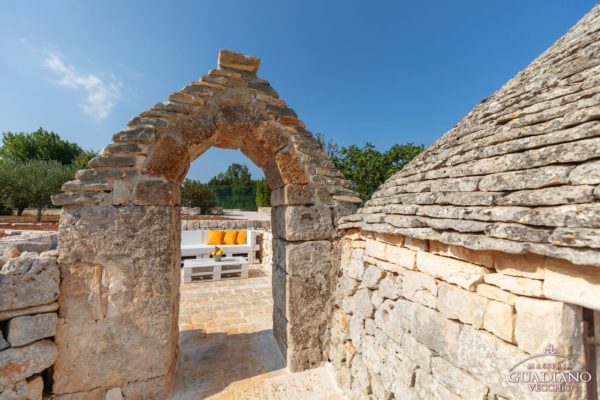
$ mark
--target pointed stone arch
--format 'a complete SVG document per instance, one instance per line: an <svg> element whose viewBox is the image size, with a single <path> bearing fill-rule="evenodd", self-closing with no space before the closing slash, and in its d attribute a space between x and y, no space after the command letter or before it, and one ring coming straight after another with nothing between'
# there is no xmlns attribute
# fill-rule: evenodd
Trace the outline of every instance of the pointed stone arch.
<svg viewBox="0 0 600 400"><path fill-rule="evenodd" d="M336 220L352 213L360 200L292 109L288 108L268 82L257 77L259 59L221 50L218 68L170 96L168 102L158 104L131 120L126 129L114 135L113 141L63 188L63 193L53 197L54 204L63 206L59 229L59 262L61 270L60 319L56 337L58 353L54 376L54 394L86 393L120 387L127 396L135 398L167 398L177 358L178 293L180 266L180 232L179 187L192 161L212 146L239 150L263 170L272 188L274 335L290 370L301 370L318 364L322 358L334 271L332 261L337 237Z"/></svg>

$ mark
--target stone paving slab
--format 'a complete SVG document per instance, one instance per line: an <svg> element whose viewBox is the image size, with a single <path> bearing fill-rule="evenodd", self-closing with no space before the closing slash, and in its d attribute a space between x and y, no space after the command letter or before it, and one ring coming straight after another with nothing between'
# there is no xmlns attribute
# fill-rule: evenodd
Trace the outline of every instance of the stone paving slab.
<svg viewBox="0 0 600 400"><path fill-rule="evenodd" d="M285 363L272 334L272 306L271 277L255 266L250 266L249 279L241 279L181 284L179 354L173 399L180 400L205 399L220 400L231 399L304 400L331 400L344 399L337 390L325 366L300 373L290 373L285 367Z"/></svg>

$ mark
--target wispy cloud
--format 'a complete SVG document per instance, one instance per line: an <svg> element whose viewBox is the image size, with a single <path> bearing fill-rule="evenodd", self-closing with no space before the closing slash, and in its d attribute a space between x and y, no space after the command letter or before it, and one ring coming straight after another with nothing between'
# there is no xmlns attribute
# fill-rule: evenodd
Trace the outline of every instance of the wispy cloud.
<svg viewBox="0 0 600 400"><path fill-rule="evenodd" d="M42 65L57 74L60 78L56 83L69 88L85 91L85 99L80 106L84 112L96 118L101 119L105 118L111 114L114 105L120 95L119 89L122 85L113 75L105 80L94 74L85 74L79 73L72 65L66 65L60 57L53 53L49 53L44 60Z"/></svg>

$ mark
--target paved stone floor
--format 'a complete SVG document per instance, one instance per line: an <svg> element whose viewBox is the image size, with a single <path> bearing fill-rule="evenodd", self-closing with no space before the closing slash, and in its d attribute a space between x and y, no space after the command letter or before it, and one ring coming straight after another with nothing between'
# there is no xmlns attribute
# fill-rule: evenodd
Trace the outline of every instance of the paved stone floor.
<svg viewBox="0 0 600 400"><path fill-rule="evenodd" d="M326 366L299 373L289 374L272 334L272 309L271 278L258 268L251 268L248 279L228 280L182 284L180 292L180 337L179 341L180 351L175 380L174 400L206 399L219 400L227 399L244 400L248 399L333 400L344 399L336 390Z"/></svg>

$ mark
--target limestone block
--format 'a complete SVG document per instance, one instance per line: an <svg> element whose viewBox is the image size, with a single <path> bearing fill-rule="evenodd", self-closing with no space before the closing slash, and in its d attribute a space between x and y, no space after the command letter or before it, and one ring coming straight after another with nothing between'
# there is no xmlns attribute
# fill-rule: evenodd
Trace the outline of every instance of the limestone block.
<svg viewBox="0 0 600 400"><path fill-rule="evenodd" d="M600 184L600 161L596 160L581 164L572 170L569 174L569 182L576 185L587 184Z"/></svg>
<svg viewBox="0 0 600 400"><path fill-rule="evenodd" d="M287 298L286 304L284 305L288 322L294 325L300 325L308 323L324 323L327 314L323 311L330 306L326 303L331 297L331 290L330 277L322 275L318 275L314 277L292 276L286 275L286 286L285 290ZM362 305L357 305L357 300L353 300L356 296L361 297L359 289L350 302L351 310L361 313L365 311L368 306Z"/></svg>
<svg viewBox="0 0 600 400"><path fill-rule="evenodd" d="M41 372L54 364L57 354L56 346L51 340L44 339L26 346L17 348L10 348L0 352L0 371L3 371L0 375L0 387L7 386L31 376L32 375Z"/></svg>
<svg viewBox="0 0 600 400"><path fill-rule="evenodd" d="M483 328L491 332L502 339L508 342L515 343L514 335L515 323L514 306L501 302L492 300L487 303L483 324Z"/></svg>
<svg viewBox="0 0 600 400"><path fill-rule="evenodd" d="M359 286L359 282L345 275L344 275L337 280L335 293L336 297L336 301L338 304L346 298L351 297L355 293Z"/></svg>
<svg viewBox="0 0 600 400"><path fill-rule="evenodd" d="M16 317L24 315L32 315L51 312L58 310L58 302L47 304L39 306L35 306L16 310L12 310L4 311L0 312L0 321L4 321Z"/></svg>
<svg viewBox="0 0 600 400"><path fill-rule="evenodd" d="M126 386L122 390L122 394L125 399L166 399L170 397L172 384L172 378L161 376L139 382L134 382Z"/></svg>
<svg viewBox="0 0 600 400"><path fill-rule="evenodd" d="M411 270L415 269L416 253L415 251L406 248L400 247L394 245L388 244L385 250L385 260Z"/></svg>
<svg viewBox="0 0 600 400"><path fill-rule="evenodd" d="M406 268L402 267L397 264L390 262L385 261L369 256L365 255L363 258L364 262L370 264L375 265L382 270L388 272L398 274L403 274L406 270Z"/></svg>
<svg viewBox="0 0 600 400"><path fill-rule="evenodd" d="M518 224L506 223L496 223L488 226L485 230L486 235L493 237L518 241L531 242L539 242L543 243L547 242L550 236L551 230L547 229L532 228Z"/></svg>
<svg viewBox="0 0 600 400"><path fill-rule="evenodd" d="M600 310L600 271L597 267L583 266L576 266L569 263L558 260L549 260L546 266L546 272L543 287L544 296L549 299L558 300L568 303L575 304L596 310Z"/></svg>
<svg viewBox="0 0 600 400"><path fill-rule="evenodd" d="M56 313L50 313L46 314L40 314L32 316L22 316L11 319L8 323L8 333L7 338L12 347L19 347L41 339L54 336L56 332L56 327L58 318Z"/></svg>
<svg viewBox="0 0 600 400"><path fill-rule="evenodd" d="M366 255L380 259L385 259L386 248L386 244L382 242L372 239L367 239L366 242L365 253Z"/></svg>
<svg viewBox="0 0 600 400"><path fill-rule="evenodd" d="M157 178L146 178L138 180L133 190L133 196L132 200L134 205L169 206L178 205L180 202L179 186L169 181Z"/></svg>
<svg viewBox="0 0 600 400"><path fill-rule="evenodd" d="M95 388L97 389L87 390L83 391L69 394L59 395L54 394L51 400L105 400L105 388Z"/></svg>
<svg viewBox="0 0 600 400"><path fill-rule="evenodd" d="M27 379L28 393L28 400L42 400L42 397L44 386L43 378L39 375L34 376Z"/></svg>
<svg viewBox="0 0 600 400"><path fill-rule="evenodd" d="M158 135L154 127L146 125L140 126L128 128L115 134L112 138L113 142L125 142L148 143L154 143L158 139Z"/></svg>
<svg viewBox="0 0 600 400"><path fill-rule="evenodd" d="M383 348L378 344L374 336L368 335L364 335L362 339L360 346L361 354L369 372L371 375L380 374L384 366L384 356L385 352Z"/></svg>
<svg viewBox="0 0 600 400"><path fill-rule="evenodd" d="M485 400L488 392L488 388L464 370L455 366L442 357L434 357L431 361L431 366L433 378L452 392L458 394L460 398Z"/></svg>
<svg viewBox="0 0 600 400"><path fill-rule="evenodd" d="M417 393L414 387L408 387L398 380L392 383L391 389L394 395L395 400L396 399L409 400L413 400L422 399L422 397L418 397Z"/></svg>
<svg viewBox="0 0 600 400"><path fill-rule="evenodd" d="M510 370L515 364L529 357L527 353L520 351L516 346L507 343L495 336L485 331L475 329L465 324L460 331L458 346L458 360L449 359L452 363L470 373L476 379L497 393L507 398L522 399L530 398L531 394L526 385L518 385L510 383L506 377L506 371Z"/></svg>
<svg viewBox="0 0 600 400"><path fill-rule="evenodd" d="M537 279L544 279L544 269L545 257L531 253L521 254L499 253L494 259L494 268L500 273L508 275Z"/></svg>
<svg viewBox="0 0 600 400"><path fill-rule="evenodd" d="M371 390L373 395L377 399L388 400L392 400L392 394L389 390L385 388L381 375L377 374L371 376Z"/></svg>
<svg viewBox="0 0 600 400"><path fill-rule="evenodd" d="M385 349L382 355L387 354L385 365L385 367L382 371L382 374L387 380L394 381L400 380L405 386L412 387L415 383L415 372L417 368L417 364L408 358L404 356L404 351L400 346L393 342L391 342Z"/></svg>
<svg viewBox="0 0 600 400"><path fill-rule="evenodd" d="M273 235L280 238L291 241L309 240L328 239L332 237L333 231L331 212L328 206L324 205L317 205L313 206L287 206L275 207L272 209Z"/></svg>
<svg viewBox="0 0 600 400"><path fill-rule="evenodd" d="M66 193L61 193L51 196L52 203L56 206L71 205L94 204L109 204L111 201L111 193L97 192L64 192Z"/></svg>
<svg viewBox="0 0 600 400"><path fill-rule="evenodd" d="M515 277L497 273L485 275L484 279L486 283L497 286L503 289L516 294L533 297L543 297L542 282L543 281L520 277Z"/></svg>
<svg viewBox="0 0 600 400"><path fill-rule="evenodd" d="M273 263L290 275L309 277L321 274L327 274L331 271L332 263L333 248L331 242L327 241L314 241L299 243L293 243L278 239L273 239Z"/></svg>
<svg viewBox="0 0 600 400"><path fill-rule="evenodd" d="M404 297L410 300L418 302L431 308L435 308L437 301L438 287L435 279L428 275L420 272L412 271L406 271L403 277L403 284L402 291Z"/></svg>
<svg viewBox="0 0 600 400"><path fill-rule="evenodd" d="M542 354L545 347L551 343L557 349L557 353L578 358L583 351L582 332L582 311L581 307L556 301L534 299L523 297L517 297L515 302L516 314L515 339L519 348L531 354Z"/></svg>
<svg viewBox="0 0 600 400"><path fill-rule="evenodd" d="M256 57L252 56L248 56L230 51L226 50L219 50L219 56L218 63L219 67L230 68L236 70L247 72L256 73L259 67L260 63L260 59Z"/></svg>
<svg viewBox="0 0 600 400"><path fill-rule="evenodd" d="M362 260L364 256L365 250L362 248L353 248L351 252L351 259L360 260Z"/></svg>
<svg viewBox="0 0 600 400"><path fill-rule="evenodd" d="M384 242L395 247L403 247L405 239L404 236L394 234L384 233L375 233L375 238L380 241ZM394 207L390 206L386 211L390 211ZM411 208L416 208L416 206L408 206ZM397 206L402 206L400 205L394 205Z"/></svg>
<svg viewBox="0 0 600 400"><path fill-rule="evenodd" d="M528 189L550 186L567 183L567 177L572 167L564 166L549 166L541 168L530 169L519 171L512 171L484 176L479 183L479 190L484 191L498 191Z"/></svg>
<svg viewBox="0 0 600 400"><path fill-rule="evenodd" d="M556 228L549 237L549 242L556 245L565 246L585 247L600 248L600 229L595 229L576 227L578 228Z"/></svg>
<svg viewBox="0 0 600 400"><path fill-rule="evenodd" d="M370 264L365 270L360 287L363 288L375 289L379 287L378 286L380 281L384 276L384 272L379 268Z"/></svg>
<svg viewBox="0 0 600 400"><path fill-rule="evenodd" d="M97 265L90 265L82 263L62 264L61 266L62 278L60 286L61 292L66 294L60 300L60 309L59 313L62 318L68 318L70 322L79 321L93 321L103 319L107 314L107 300L106 296L107 286L102 284L102 278L103 270L101 266Z"/></svg>
<svg viewBox="0 0 600 400"><path fill-rule="evenodd" d="M401 342L403 333L409 330L410 324L414 307L414 303L408 301L403 299L399 299L395 301L389 300L385 300L381 307L376 310L374 319L376 325L386 336L399 343Z"/></svg>
<svg viewBox="0 0 600 400"><path fill-rule="evenodd" d="M410 321L410 332L423 344L443 356L447 356L451 360L455 360L457 356L460 329L460 324L447 319L439 312L418 304L414 304L414 313Z"/></svg>
<svg viewBox="0 0 600 400"><path fill-rule="evenodd" d="M121 205L126 204L131 201L132 197L132 186L131 182L126 181L122 180L115 180L113 183L112 195L112 199L113 205Z"/></svg>
<svg viewBox="0 0 600 400"><path fill-rule="evenodd" d="M310 205L315 203L315 194L313 188L309 185L288 184L281 188L271 191L271 206L274 207L286 205Z"/></svg>
<svg viewBox="0 0 600 400"><path fill-rule="evenodd" d="M374 308L371 302L371 290L367 289L359 289L354 296L353 295L350 301L350 309L353 315L358 316L362 318L372 317Z"/></svg>
<svg viewBox="0 0 600 400"><path fill-rule="evenodd" d="M477 294L484 297L511 305L513 305L516 297L513 293L503 290L495 286L483 283L482 283L477 286Z"/></svg>
<svg viewBox="0 0 600 400"><path fill-rule="evenodd" d="M80 290L61 292L60 304L69 305L63 321L59 321L55 338L59 351L54 373L54 393L62 394L86 391L93 387L122 387L129 382L147 380L153 377L164 377L165 382L176 363L178 290L180 278L180 209L167 206L131 206L71 207L62 211L59 246L61 267L65 272L61 281L62 286ZM78 264L83 267L82 272L90 272L94 277L77 275L72 269ZM74 305L87 290L91 297L79 308ZM105 317L97 320L92 310L98 310ZM95 271L97 266L103 267L100 276Z"/></svg>
<svg viewBox="0 0 600 400"><path fill-rule="evenodd" d="M375 308L377 308L381 307L384 301L384 298L380 295L379 290L373 290L371 296L371 302Z"/></svg>
<svg viewBox="0 0 600 400"><path fill-rule="evenodd" d="M381 297L389 299L397 299L402 293L402 280L401 276L390 273L387 273L384 279L381 280L379 284L379 293Z"/></svg>
<svg viewBox="0 0 600 400"><path fill-rule="evenodd" d="M362 280L364 274L365 268L362 260L358 259L352 258L346 270L346 273L349 278L360 281Z"/></svg>
<svg viewBox="0 0 600 400"><path fill-rule="evenodd" d="M20 381L3 388L4 387L0 386L0 400L30 400L27 383L24 379Z"/></svg>
<svg viewBox="0 0 600 400"><path fill-rule="evenodd" d="M458 259L489 268L493 268L494 257L494 253L490 251L476 251L464 247L443 243L436 241L430 241L430 252L441 256L450 257Z"/></svg>
<svg viewBox="0 0 600 400"><path fill-rule="evenodd" d="M425 251L425 252L429 251L429 241L427 240L419 239L411 237L407 237L405 238L405 242L404 244L406 248L416 251Z"/></svg>
<svg viewBox="0 0 600 400"><path fill-rule="evenodd" d="M402 345L403 355L415 363L426 372L431 373L431 360L433 356L432 352L429 348L417 341L415 337L407 333L402 336Z"/></svg>
<svg viewBox="0 0 600 400"><path fill-rule="evenodd" d="M461 397L453 393L443 385L432 377L433 376L420 370L416 370L415 389L419 399L444 400L460 400Z"/></svg>
<svg viewBox="0 0 600 400"><path fill-rule="evenodd" d="M122 400L123 398L123 396L120 388L119 387L115 387L117 388L114 388L107 390L105 400Z"/></svg>
<svg viewBox="0 0 600 400"><path fill-rule="evenodd" d="M442 282L439 286L437 302L437 309L445 316L450 319L455 319L465 323L471 324L474 328L478 329L482 327L484 318L484 314L486 309L487 299L473 292L468 291L453 285Z"/></svg>
<svg viewBox="0 0 600 400"><path fill-rule="evenodd" d="M275 155L275 163L276 167L279 172L284 185L294 184L299 185L305 185L309 183L305 169L298 153L294 151L284 149Z"/></svg>
<svg viewBox="0 0 600 400"><path fill-rule="evenodd" d="M370 318L366 318L368 319L365 319L365 332L367 335L371 335L374 336L375 334L375 328L376 330L374 319Z"/></svg>
<svg viewBox="0 0 600 400"><path fill-rule="evenodd" d="M0 351L5 349L11 346L10 345L4 338L4 335L1 330L0 333Z"/></svg>
<svg viewBox="0 0 600 400"><path fill-rule="evenodd" d="M417 254L417 268L421 271L435 277L457 285L471 291L475 290L477 284L482 282L484 275L489 273L488 269L483 267L447 257L438 256L430 253L419 251Z"/></svg>
<svg viewBox="0 0 600 400"><path fill-rule="evenodd" d="M370 376L366 365L363 359L359 354L353 360L351 369L351 373L353 378L352 383L352 392L360 398L366 398L370 391Z"/></svg>
<svg viewBox="0 0 600 400"><path fill-rule="evenodd" d="M345 312L342 309L335 307L332 314L331 327L331 335L332 339L342 342L349 338L349 325L350 315Z"/></svg>
<svg viewBox="0 0 600 400"><path fill-rule="evenodd" d="M497 205L514 206L545 206L584 203L589 203L594 201L593 194L593 186L570 186L566 190L564 186L550 187L539 189L518 191L510 193L495 201Z"/></svg>
<svg viewBox="0 0 600 400"><path fill-rule="evenodd" d="M4 265L0 271L0 311L14 310L51 303L55 301L58 297L59 291L59 271L56 258L52 257L40 257L36 254L28 253L24 253L19 257L11 259Z"/></svg>

